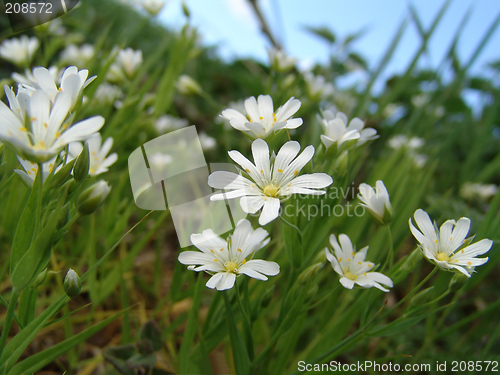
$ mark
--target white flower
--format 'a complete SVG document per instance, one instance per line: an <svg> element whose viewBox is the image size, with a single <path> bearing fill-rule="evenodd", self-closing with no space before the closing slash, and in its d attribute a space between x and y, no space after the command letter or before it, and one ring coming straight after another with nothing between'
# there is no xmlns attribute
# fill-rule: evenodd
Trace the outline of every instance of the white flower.
<svg viewBox="0 0 500 375"><path fill-rule="evenodd" d="M123 98L123 93L118 86L112 85L108 83L104 82L97 89L95 93L94 98L98 101L103 103L107 105L114 104L116 100Z"/></svg>
<svg viewBox="0 0 500 375"><path fill-rule="evenodd" d="M173 157L171 155L162 153L161 152L157 152L153 154L148 158L150 165L156 167L156 169L159 169L164 166L169 164L173 161Z"/></svg>
<svg viewBox="0 0 500 375"><path fill-rule="evenodd" d="M341 276L340 282L346 289L352 289L356 283L363 288L368 288L375 287L385 292L390 291L382 286L393 287L393 283L391 279L382 273L369 271L374 268L374 263L365 261L366 254L369 247L367 246L356 252L349 237L344 234L339 234L340 246L335 235L331 235L330 242L334 250L334 255L330 252L328 248L325 248L326 257L331 264L333 269Z"/></svg>
<svg viewBox="0 0 500 375"><path fill-rule="evenodd" d="M108 156L108 154L113 144L113 138L111 137L107 138L103 145L100 133L97 133L85 140L89 146L90 159L89 172L89 176L95 176L107 172L109 167L116 162L118 154L114 153ZM83 145L79 142L73 142L69 144L69 156L71 160L79 156L83 149Z"/></svg>
<svg viewBox="0 0 500 375"><path fill-rule="evenodd" d="M143 61L142 50L134 50L131 48L127 48L119 51L116 57L115 61L110 68L110 70L108 73L108 79L111 79L113 81L120 81L123 74L128 78L132 78L135 74L141 65Z"/></svg>
<svg viewBox="0 0 500 375"><path fill-rule="evenodd" d="M183 95L197 95L201 93L202 93L202 89L198 83L191 77L187 75L181 75L175 83L175 85L178 91Z"/></svg>
<svg viewBox="0 0 500 375"><path fill-rule="evenodd" d="M471 200L477 197L485 201L489 199L496 194L498 190L498 186L491 184L487 184L466 182L462 186L460 190L460 194L463 198Z"/></svg>
<svg viewBox="0 0 500 375"><path fill-rule="evenodd" d="M35 53L39 46L39 42L37 38L34 37L30 38L24 35L19 38L14 38L4 41L0 46L0 56L5 59L21 67L25 67L29 65Z"/></svg>
<svg viewBox="0 0 500 375"><path fill-rule="evenodd" d="M418 95L411 98L412 104L416 107L421 107L429 102L430 98L430 95L426 93L422 93Z"/></svg>
<svg viewBox="0 0 500 375"><path fill-rule="evenodd" d="M312 72L307 72L304 74L304 78L309 96L314 97L312 98L318 97L322 98L330 95L334 93L334 88L332 83L326 81L324 76L320 75L314 76Z"/></svg>
<svg viewBox="0 0 500 375"><path fill-rule="evenodd" d="M89 85L97 76L93 76L87 79L89 72L85 69L78 71L77 66L70 66L63 72L61 79L61 83L59 87L56 84L57 79L54 75L54 71L50 71L43 67L38 67L33 70L33 79L30 85L24 85L23 88L29 91L42 90L46 92L49 96L50 100L54 103L56 97L61 91L69 94L71 98L71 103L70 110L72 110L80 97L83 89Z"/></svg>
<svg viewBox="0 0 500 375"><path fill-rule="evenodd" d="M423 139L417 137L413 137L409 138L404 135L397 135L388 140L388 145L392 148L398 150L404 148L406 151L409 157L413 159L414 165L419 168L422 168L428 160L428 156L423 154L417 154L416 150L422 147L425 143Z"/></svg>
<svg viewBox="0 0 500 375"><path fill-rule="evenodd" d="M204 132L200 132L199 136L200 142L202 149L207 151L210 150L214 149L216 147L217 143L215 139L209 136L205 133Z"/></svg>
<svg viewBox="0 0 500 375"><path fill-rule="evenodd" d="M356 145L361 145L370 140L373 140L379 137L375 129L371 128L363 129L364 125L363 121L357 117L352 119L348 125L348 117L343 113L338 111L335 115L332 111L327 110L322 112L323 117L317 116L324 129L326 135L321 135L321 139L327 150L334 145L338 153Z"/></svg>
<svg viewBox="0 0 500 375"><path fill-rule="evenodd" d="M276 48L272 48L268 50L268 53L270 65L272 69L278 72L285 72L293 68L298 61L297 58L290 57L285 54L282 50L277 50Z"/></svg>
<svg viewBox="0 0 500 375"><path fill-rule="evenodd" d="M428 159L428 156L423 154L417 154L413 156L413 161L415 166L419 168L422 168L426 163Z"/></svg>
<svg viewBox="0 0 500 375"><path fill-rule="evenodd" d="M232 191L224 193L212 195L211 200L217 200L232 199L241 197L240 204L244 212L252 214L263 208L259 220L259 225L265 225L278 217L281 201L294 194L300 194L321 195L325 194L325 190L315 190L329 186L333 181L331 177L324 173L316 173L297 176L306 163L310 161L314 154L314 146L309 146L297 157L300 150L300 144L295 141L289 141L283 145L271 163L267 142L257 138L252 144L252 151L255 165L237 151L229 151L229 156L241 166L250 179L235 173L223 171L216 171L209 176L208 183L211 187L218 189L227 189Z"/></svg>
<svg viewBox="0 0 500 375"><path fill-rule="evenodd" d="M61 55L61 59L65 62L71 65L80 66L86 66L91 60L94 57L95 51L93 46L89 44L83 44L80 48L74 44L69 44L63 51Z"/></svg>
<svg viewBox="0 0 500 375"><path fill-rule="evenodd" d="M470 219L463 217L456 222L453 220L448 220L441 226L439 230L433 225L429 216L425 211L419 209L414 212L414 217L419 230L413 225L410 217L409 222L410 230L420 244L420 248L424 256L430 261L444 270L449 270L458 271L469 277L470 277L475 267L485 264L489 258L476 258L477 256L482 255L489 251L494 242L488 239L484 239L473 244L465 246L467 242L466 238L470 228Z"/></svg>
<svg viewBox="0 0 500 375"><path fill-rule="evenodd" d="M63 147L72 142L85 140L91 135L100 130L104 123L104 118L100 116L95 116L77 123L70 127L70 123L65 122L69 112L72 98L68 92L59 92L52 105L48 94L44 91L38 89L30 96L22 92L17 95L5 84L5 92L9 102L10 108L0 101L0 140L9 143L18 155L33 162L43 163L55 156Z"/></svg>
<svg viewBox="0 0 500 375"><path fill-rule="evenodd" d="M24 75L14 72L10 76L19 84L27 86L34 86L36 79L30 69L26 69L24 72ZM60 83L61 75L62 77L62 72L55 66L51 66L48 70L52 77L55 82Z"/></svg>
<svg viewBox="0 0 500 375"><path fill-rule="evenodd" d="M358 198L362 201L361 205L367 208L376 221L383 225L388 225L392 220L393 212L388 193L383 181L377 180L375 189L364 183L360 184Z"/></svg>
<svg viewBox="0 0 500 375"><path fill-rule="evenodd" d="M162 134L168 131L179 129L187 126L189 122L185 119L179 118L173 116L167 115L163 115L154 122L154 126L158 133Z"/></svg>
<svg viewBox="0 0 500 375"><path fill-rule="evenodd" d="M23 169L24 170L15 169L14 172L18 174L23 180L27 186L32 187L34 183L36 176L38 172L38 165L22 158L17 156L18 159ZM56 158L57 157L53 157L53 158L42 164L42 183L44 183L48 175L52 172Z"/></svg>
<svg viewBox="0 0 500 375"><path fill-rule="evenodd" d="M301 118L291 118L299 109L301 105L300 101L292 97L282 106L275 112L272 98L268 95L260 95L256 101L255 97L246 98L245 103L246 114L243 114L234 109L227 109L222 112L222 116L228 120L233 128L247 133L256 138L264 138L274 132L284 129L294 129L300 126L303 122Z"/></svg>
<svg viewBox="0 0 500 375"><path fill-rule="evenodd" d="M154 16L158 15L163 8L165 4L166 3L162 0L143 0L141 3L142 7L152 16Z"/></svg>
<svg viewBox="0 0 500 375"><path fill-rule="evenodd" d="M420 148L424 145L424 140L420 138L416 137L414 137L408 138L407 136L403 135L397 135L393 137L388 141L389 148L390 147L394 149L399 149L404 147L410 150L414 150Z"/></svg>
<svg viewBox="0 0 500 375"><path fill-rule="evenodd" d="M200 234L191 234L191 242L202 252L194 251L187 251L180 253L178 259L181 264L190 265L189 269L195 271L204 271L213 275L206 284L207 288L216 289L220 291L229 289L233 287L237 276L244 274L250 277L260 280L268 280L266 276L276 276L280 270L278 263L269 261L253 259L255 252L265 246L269 241L268 232L260 227L254 230L248 220L243 219L238 222L233 234L229 236L227 242L216 235L211 229L205 230Z"/></svg>

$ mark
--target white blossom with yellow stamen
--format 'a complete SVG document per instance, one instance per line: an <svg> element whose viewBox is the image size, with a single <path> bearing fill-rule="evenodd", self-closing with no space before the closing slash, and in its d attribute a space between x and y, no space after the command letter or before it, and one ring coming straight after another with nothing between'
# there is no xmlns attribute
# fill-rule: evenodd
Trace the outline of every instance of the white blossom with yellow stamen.
<svg viewBox="0 0 500 375"><path fill-rule="evenodd" d="M122 80L124 76L130 79L133 77L141 65L143 61L142 50L134 50L131 48L125 48L127 49L120 50L117 55L115 60L111 66L107 76L108 79L114 82L118 82Z"/></svg>
<svg viewBox="0 0 500 375"><path fill-rule="evenodd" d="M229 151L229 156L243 168L243 172L251 178L249 179L239 174L225 171L216 171L209 176L208 183L212 188L232 190L225 193L211 195L211 201L240 198L240 204L243 210L247 213L253 214L262 208L262 212L259 218L259 225L265 225L278 217L282 201L294 194L325 195L325 190L317 190L329 186L334 180L326 173L317 173L298 176L302 168L311 160L315 151L313 146L307 146L299 156L300 144L295 141L286 142L281 148L275 158L271 161L268 144L263 140L258 138L252 144L252 151L255 165L237 151Z"/></svg>
<svg viewBox="0 0 500 375"><path fill-rule="evenodd" d="M63 147L72 142L84 140L102 128L105 119L101 116L95 116L79 122L73 125L66 121L69 113L72 101L72 95L66 92L59 92L52 103L48 94L42 90L37 90L30 96L22 91L16 96L12 89L5 85L4 87L10 108L0 101L0 139L13 148L16 154L35 163L43 163L54 157Z"/></svg>
<svg viewBox="0 0 500 375"><path fill-rule="evenodd" d="M116 152L108 156L108 154L113 144L113 138L111 137L107 138L103 144L100 133L97 133L88 138L86 142L88 143L90 155L89 176L95 176L107 172L109 167L116 162L117 158L118 158ZM69 144L69 156L71 160L79 156L83 149L82 143L78 142L73 142Z"/></svg>
<svg viewBox="0 0 500 375"><path fill-rule="evenodd" d="M27 186L32 187L34 183L36 176L38 172L38 165L22 158L18 156L18 159L23 169L24 170L16 169L13 171L18 174L23 180ZM42 183L44 183L47 177L53 170L56 157L55 157L42 164Z"/></svg>
<svg viewBox="0 0 500 375"><path fill-rule="evenodd" d="M61 55L61 59L68 64L73 65L80 66L84 66L89 63L95 54L95 50L93 45L88 44L84 44L79 47L74 44L69 44L63 51Z"/></svg>
<svg viewBox="0 0 500 375"><path fill-rule="evenodd" d="M233 128L244 132L255 138L265 138L272 133L284 129L294 129L299 127L304 121L300 118L291 118L299 110L301 103L299 100L292 97L282 106L275 111L274 110L272 98L268 95L261 95L257 98L251 97L245 100L245 107L246 113L244 114L234 109L227 109L222 112L222 116L228 120Z"/></svg>
<svg viewBox="0 0 500 375"><path fill-rule="evenodd" d="M71 103L70 110L72 110L80 97L84 88L88 86L97 76L88 77L89 71L85 69L80 70L75 66L71 66L66 69L62 75L59 87L56 83L56 78L54 77L54 73L43 67L38 67L32 70L33 72L31 84L21 86L29 93L39 90L43 90L48 94L51 101L54 102L59 92L67 92L71 97Z"/></svg>
<svg viewBox="0 0 500 375"><path fill-rule="evenodd" d="M244 219L239 221L232 235L226 241L218 236L210 229L205 230L200 234L191 234L191 241L200 251L187 251L180 253L178 259L181 264L189 265L188 269L195 271L204 271L213 275L206 284L207 288L216 289L220 291L232 288L237 277L243 274L256 279L266 281L268 276L276 276L281 269L277 263L269 261L253 259L254 253L269 243L268 232L260 227L254 230L248 220Z"/></svg>
<svg viewBox="0 0 500 375"><path fill-rule="evenodd" d="M466 238L470 228L470 219L465 217L460 218L457 222L454 220L448 220L437 230L427 213L420 208L414 212L414 217L419 230L413 225L410 217L409 222L410 230L420 244L420 248L423 254L428 260L444 270L454 271L458 271L470 278L475 267L482 265L488 261L488 257L484 258L476 258L477 256L482 255L489 251L494 241L487 239L481 240L471 245L465 246L467 242Z"/></svg>
<svg viewBox="0 0 500 375"><path fill-rule="evenodd" d="M344 234L339 234L340 245L335 235L331 235L330 242L334 250L334 255L330 252L328 248L325 248L326 257L331 264L335 272L341 275L340 282L346 289L353 289L354 285L356 284L364 288L368 288L375 287L385 292L390 291L382 286L393 287L393 283L391 279L382 273L372 271L374 268L375 264L371 262L365 261L367 251L369 247L367 246L356 252L349 237Z"/></svg>
<svg viewBox="0 0 500 375"><path fill-rule="evenodd" d="M14 38L3 41L0 47L0 56L6 60L11 62L21 67L25 67L29 65L34 56L34 55L40 44L37 38L33 37L29 38L24 35L19 38Z"/></svg>

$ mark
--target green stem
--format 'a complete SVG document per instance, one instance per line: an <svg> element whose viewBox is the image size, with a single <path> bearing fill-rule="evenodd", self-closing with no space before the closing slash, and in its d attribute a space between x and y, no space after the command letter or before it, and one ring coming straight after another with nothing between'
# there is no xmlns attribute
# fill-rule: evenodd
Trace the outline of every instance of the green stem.
<svg viewBox="0 0 500 375"><path fill-rule="evenodd" d="M41 222L42 212L43 186L43 174L42 163L38 163L38 169L33 188L37 188L38 196L36 212L36 218L34 238L36 238L41 230L42 224Z"/></svg>
<svg viewBox="0 0 500 375"><path fill-rule="evenodd" d="M283 215L279 215L279 218L287 225L297 231L298 236L300 244L302 245L302 233L298 227L293 224L289 222L285 219L284 220Z"/></svg>
<svg viewBox="0 0 500 375"><path fill-rule="evenodd" d="M381 320L387 316L399 306L404 303L407 299L414 295L438 270L438 266L435 266L434 268L420 283L394 306L381 317L380 320Z"/></svg>
<svg viewBox="0 0 500 375"><path fill-rule="evenodd" d="M24 327L19 320L16 314L14 314L14 319L21 329L25 328ZM7 309L9 306L9 305L1 295L0 297L0 301Z"/></svg>
<svg viewBox="0 0 500 375"><path fill-rule="evenodd" d="M394 257L394 249L392 235L390 227L390 225L386 225L389 243L390 245L389 251L386 259L382 267L381 271L383 271L387 265L389 265L389 269L392 269L393 265Z"/></svg>
<svg viewBox="0 0 500 375"><path fill-rule="evenodd" d="M240 295L239 288L236 281L235 280L235 284L236 294L239 306L243 316L243 326L246 338L248 351L250 360L253 360L254 356L254 346L252 332L251 324L247 314L241 300Z"/></svg>
<svg viewBox="0 0 500 375"><path fill-rule="evenodd" d="M13 289L11 295L5 321L0 338L0 357L6 344L9 333L14 316L15 310L19 296L19 292Z"/></svg>

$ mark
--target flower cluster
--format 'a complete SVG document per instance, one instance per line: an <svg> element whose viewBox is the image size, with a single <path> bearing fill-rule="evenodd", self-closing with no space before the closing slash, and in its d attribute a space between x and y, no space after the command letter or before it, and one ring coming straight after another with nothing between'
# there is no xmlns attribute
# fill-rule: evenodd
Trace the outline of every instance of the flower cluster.
<svg viewBox="0 0 500 375"><path fill-rule="evenodd" d="M101 147L101 136L99 131L104 124L104 117L95 116L73 123L75 108L82 102L83 91L96 77L90 77L87 69L79 69L75 66L70 66L60 72L56 66L49 68L37 67L32 70L25 70L24 76L15 72L12 76L18 83L17 92L5 84L4 89L9 106L0 101L0 139L16 153L22 168L14 170L28 187L32 187L37 173L41 170L43 183L50 174L54 174L73 159L79 157L83 150L82 141L89 145L88 175L93 176L106 172L117 159L117 154L108 155L113 143L113 138L108 138Z"/></svg>

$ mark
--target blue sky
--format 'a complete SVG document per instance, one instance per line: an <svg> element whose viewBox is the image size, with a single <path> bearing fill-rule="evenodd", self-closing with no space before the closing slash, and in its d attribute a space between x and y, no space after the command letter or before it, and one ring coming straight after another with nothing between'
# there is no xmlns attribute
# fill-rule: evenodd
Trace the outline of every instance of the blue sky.
<svg viewBox="0 0 500 375"><path fill-rule="evenodd" d="M409 15L408 4L412 3L417 10L425 27L429 26L443 4L443 0L275 0L259 0L262 8L273 32L283 43L287 53L298 58L306 65L312 62L323 62L327 60L328 52L326 45L303 30L303 26L329 26L339 38L367 27L368 32L354 44L355 50L367 59L372 68L379 62L402 20ZM185 0L192 14L192 23L199 28L204 44L219 45L220 55L226 59L242 57L252 57L264 62L268 60L266 50L269 44L259 30L258 23L246 0ZM486 31L500 12L500 0L453 0L430 42L429 53L423 63L428 66L437 66L447 49L466 12L471 8L472 13L464 30L458 46L458 52L462 61L467 60L471 55ZM404 71L420 44L419 35L414 24L410 23L392 61L388 67L386 75ZM471 69L477 73L482 73L487 62L500 59L500 27L496 31L480 57ZM171 27L180 28L185 20L181 11L180 0L169 0L161 15L161 21Z"/></svg>

